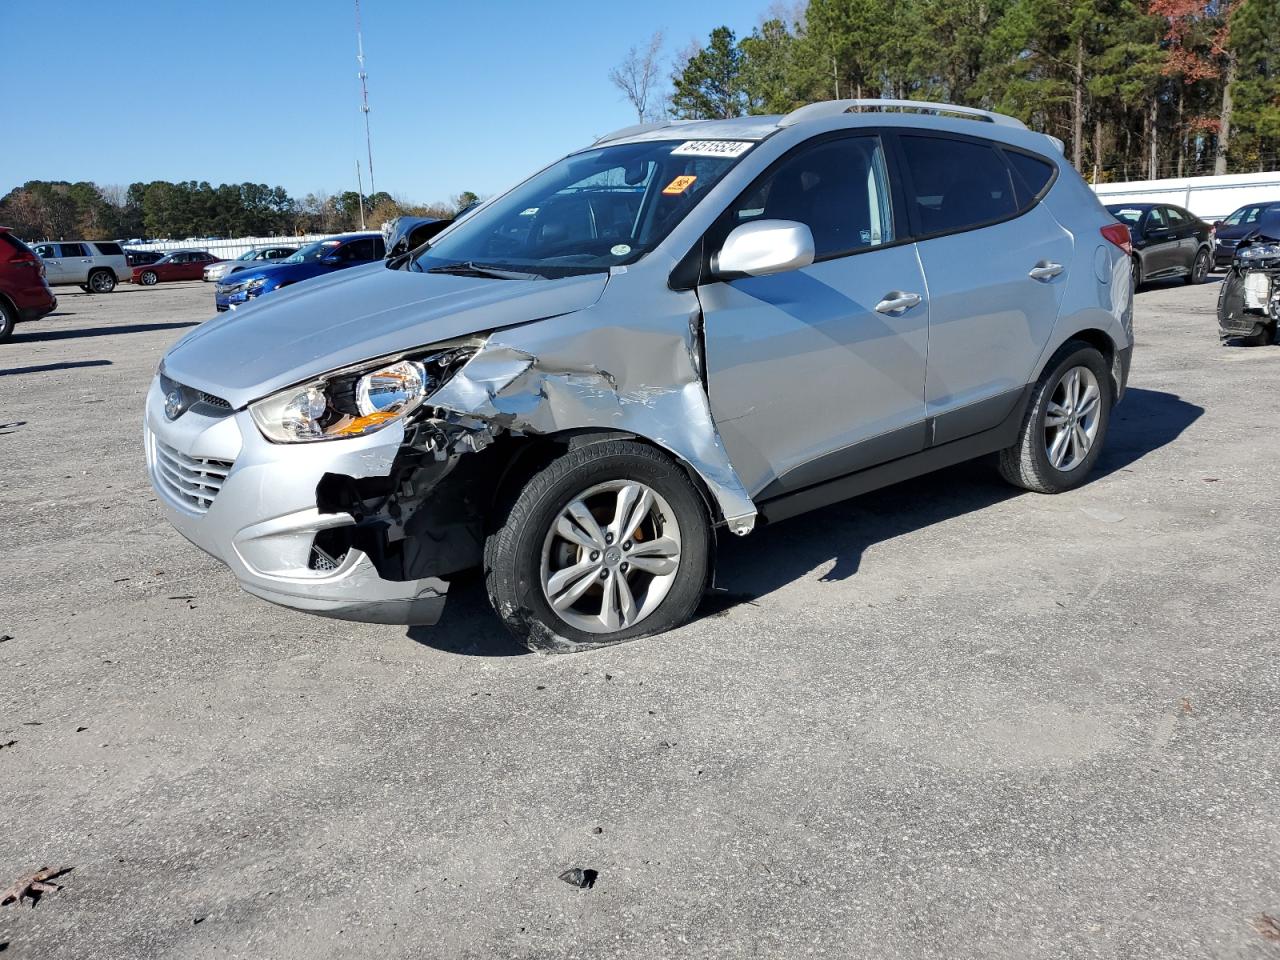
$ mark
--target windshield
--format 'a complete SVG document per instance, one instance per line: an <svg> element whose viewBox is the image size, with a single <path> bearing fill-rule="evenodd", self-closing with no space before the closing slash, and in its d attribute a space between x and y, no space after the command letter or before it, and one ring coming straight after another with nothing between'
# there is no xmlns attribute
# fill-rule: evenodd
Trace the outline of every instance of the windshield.
<svg viewBox="0 0 1280 960"><path fill-rule="evenodd" d="M340 241L332 240L314 242L303 247L288 257L279 262L284 263L299 263L317 260L326 255L339 245Z"/></svg>
<svg viewBox="0 0 1280 960"><path fill-rule="evenodd" d="M261 255L259 251L254 250L250 250L235 258L240 261L251 261L257 259Z"/></svg>
<svg viewBox="0 0 1280 960"><path fill-rule="evenodd" d="M656 246L754 144L742 141L660 141L606 146L567 157L471 215L430 245L413 263L417 270L444 270L468 264L546 277L595 272L636 261Z"/></svg>
<svg viewBox="0 0 1280 960"><path fill-rule="evenodd" d="M1140 220L1144 212L1142 208L1124 207L1112 207L1108 209L1116 219L1131 227L1136 226Z"/></svg>

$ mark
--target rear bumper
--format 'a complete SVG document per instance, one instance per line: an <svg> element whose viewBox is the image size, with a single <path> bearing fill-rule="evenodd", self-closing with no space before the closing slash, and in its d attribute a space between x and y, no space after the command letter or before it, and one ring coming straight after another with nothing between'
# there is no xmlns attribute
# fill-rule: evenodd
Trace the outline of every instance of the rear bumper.
<svg viewBox="0 0 1280 960"><path fill-rule="evenodd" d="M247 411L210 417L190 408L174 422L164 417L164 396L156 379L148 392L144 425L144 441L150 480L167 519L187 539L228 566L246 592L281 606L318 615L366 622L400 624L434 624L442 614L448 584L438 577L404 582L383 579L366 553L351 548L333 569L312 568L312 547L318 532L355 523L348 513L322 513L317 509L316 488L326 472L358 477L389 473L404 436L399 425L365 437L314 444L281 445L269 443L260 434ZM194 505L165 469L175 453L183 458L231 465L204 509Z"/></svg>
<svg viewBox="0 0 1280 960"><path fill-rule="evenodd" d="M50 293L49 300L42 302L30 303L24 306L17 307L17 320L21 322L37 320L47 315L55 310L57 306L57 297Z"/></svg>

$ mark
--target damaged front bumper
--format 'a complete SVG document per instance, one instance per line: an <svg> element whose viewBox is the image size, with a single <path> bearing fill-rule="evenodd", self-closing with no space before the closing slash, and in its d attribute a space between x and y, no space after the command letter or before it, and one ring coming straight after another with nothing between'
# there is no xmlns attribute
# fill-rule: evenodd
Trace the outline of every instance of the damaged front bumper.
<svg viewBox="0 0 1280 960"><path fill-rule="evenodd" d="M144 426L146 456L151 480L167 518L187 539L228 566L246 591L270 602L313 614L373 623L434 624L442 614L448 583L438 576L402 581L383 578L368 553L353 547L336 557L315 548L324 532L355 525L356 518L345 512L321 512L316 493L327 473L356 479L389 475L404 440L404 428L396 423L376 433L339 442L281 447L263 439L247 411L235 412L200 401L171 422L165 415L165 398L157 377L148 393Z"/></svg>

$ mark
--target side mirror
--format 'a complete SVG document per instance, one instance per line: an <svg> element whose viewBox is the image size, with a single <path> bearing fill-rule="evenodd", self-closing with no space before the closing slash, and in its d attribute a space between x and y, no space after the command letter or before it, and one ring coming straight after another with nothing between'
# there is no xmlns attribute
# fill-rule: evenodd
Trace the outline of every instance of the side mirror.
<svg viewBox="0 0 1280 960"><path fill-rule="evenodd" d="M742 224L734 228L729 234L720 250L711 258L712 273L723 278L737 275L764 276L795 270L812 264L815 256L814 242L809 226L795 221L766 219Z"/></svg>

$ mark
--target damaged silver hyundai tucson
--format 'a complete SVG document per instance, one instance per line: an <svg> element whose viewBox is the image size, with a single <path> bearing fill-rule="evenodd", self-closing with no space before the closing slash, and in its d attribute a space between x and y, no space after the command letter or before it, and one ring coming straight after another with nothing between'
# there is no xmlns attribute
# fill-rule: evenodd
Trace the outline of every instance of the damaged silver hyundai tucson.
<svg viewBox="0 0 1280 960"><path fill-rule="evenodd" d="M451 576L480 566L497 616L532 649L574 650L662 631L689 620L710 581L717 531L737 533L950 464L994 452L1006 479L1026 489L1056 493L1081 484L1101 453L1111 411L1125 389L1132 346L1129 239L1062 156L1060 144L1005 116L943 104L835 100L780 116L653 124L624 129L554 163L406 255L304 283L198 327L168 351L146 398L145 445L151 479L170 521L190 540L229 566L247 592L278 604L322 615L381 623L432 624L440 617Z"/></svg>

